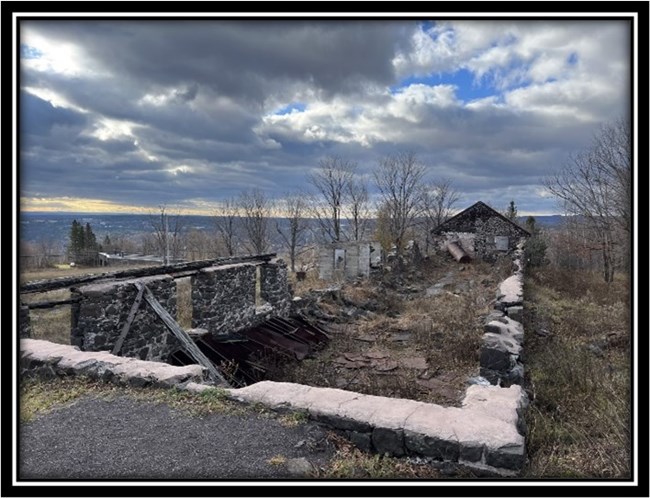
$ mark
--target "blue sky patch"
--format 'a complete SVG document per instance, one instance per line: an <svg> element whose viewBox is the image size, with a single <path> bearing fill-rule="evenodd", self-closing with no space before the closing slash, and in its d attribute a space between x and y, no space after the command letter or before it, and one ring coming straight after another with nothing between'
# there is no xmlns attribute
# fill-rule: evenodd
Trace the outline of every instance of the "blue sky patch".
<svg viewBox="0 0 650 498"><path fill-rule="evenodd" d="M292 113L294 111L299 112L303 112L306 108L306 104L300 103L291 103L281 108L274 112L275 115L283 115Z"/></svg>
<svg viewBox="0 0 650 498"><path fill-rule="evenodd" d="M573 52L568 56L567 60L567 64L571 65L572 66L577 64L579 59L578 58L578 54L574 52Z"/></svg>
<svg viewBox="0 0 650 498"><path fill-rule="evenodd" d="M432 86L448 84L457 86L456 94L457 98L465 102L496 95L499 93L495 88L483 81L475 81L473 73L466 69L461 69L453 73L436 74L427 76L412 76L404 79L397 85L390 88L392 94L395 94L407 87L414 84L422 84Z"/></svg>
<svg viewBox="0 0 650 498"><path fill-rule="evenodd" d="M36 59L42 57L43 53L39 50L34 47L24 44L20 44L20 57L24 59Z"/></svg>

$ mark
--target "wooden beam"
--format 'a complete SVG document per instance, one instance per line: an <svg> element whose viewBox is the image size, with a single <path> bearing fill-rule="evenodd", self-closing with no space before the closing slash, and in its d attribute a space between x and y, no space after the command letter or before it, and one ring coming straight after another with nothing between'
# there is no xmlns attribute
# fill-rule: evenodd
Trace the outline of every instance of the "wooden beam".
<svg viewBox="0 0 650 498"><path fill-rule="evenodd" d="M275 252L260 255L220 258L169 265L156 266L141 268L108 272L104 272L100 274L59 278L55 279L34 281L23 284L20 288L20 293L24 294L48 291L87 283L102 279L110 279L137 278L147 276L167 274L181 274L184 272L193 271L195 272L206 267L259 261L264 262L268 262L276 256Z"/></svg>
<svg viewBox="0 0 650 498"><path fill-rule="evenodd" d="M113 348L112 353L113 355L117 355L120 351L124 340L128 332L142 301L145 286L138 287L137 284L138 292L128 315L127 319L117 340Z"/></svg>
<svg viewBox="0 0 650 498"><path fill-rule="evenodd" d="M135 282L136 287L144 289L144 298L154 311L161 319L167 327L181 343L187 353L196 361L207 369L209 379L224 387L230 387L228 383L215 366L198 347L185 331L180 326L174 319L162 306L147 286L139 282Z"/></svg>
<svg viewBox="0 0 650 498"><path fill-rule="evenodd" d="M30 309L44 309L56 307L56 306L72 304L80 301L82 299L77 297L78 298L72 298L64 300L54 301L47 301L31 303L24 303L22 304Z"/></svg>

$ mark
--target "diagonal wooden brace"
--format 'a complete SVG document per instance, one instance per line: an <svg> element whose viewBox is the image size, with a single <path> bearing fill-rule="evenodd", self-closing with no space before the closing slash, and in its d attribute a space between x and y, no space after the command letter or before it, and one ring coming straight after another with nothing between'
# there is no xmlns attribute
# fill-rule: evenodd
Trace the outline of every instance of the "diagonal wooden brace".
<svg viewBox="0 0 650 498"><path fill-rule="evenodd" d="M210 361L189 336L174 319L162 306L147 286L139 282L135 282L136 288L144 290L144 298L154 311L161 319L167 327L181 343L188 354L199 364L207 369L209 379L219 385L226 387L230 387L230 385L212 362Z"/></svg>

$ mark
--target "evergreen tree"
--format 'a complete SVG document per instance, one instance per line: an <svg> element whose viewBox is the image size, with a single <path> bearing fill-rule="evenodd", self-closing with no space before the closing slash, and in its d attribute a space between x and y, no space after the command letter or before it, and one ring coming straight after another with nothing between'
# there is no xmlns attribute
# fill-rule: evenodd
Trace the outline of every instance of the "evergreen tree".
<svg viewBox="0 0 650 498"><path fill-rule="evenodd" d="M68 247L68 256L71 261L84 264L95 264L98 248L96 237L89 223L87 223L85 228L76 219L72 222L70 234L70 241Z"/></svg>
<svg viewBox="0 0 650 498"><path fill-rule="evenodd" d="M531 233L531 237L526 241L525 251L527 264L532 267L538 267L547 264L548 262L545 256L547 245L542 232L536 225L536 219L532 216L528 216L526 223L526 229Z"/></svg>
<svg viewBox="0 0 650 498"><path fill-rule="evenodd" d="M516 223L517 219L517 208L516 208L514 200L511 200L509 205L507 209L506 208L505 217L507 218L511 221L515 223Z"/></svg>
<svg viewBox="0 0 650 498"><path fill-rule="evenodd" d="M72 222L69 240L68 251L68 256L70 260L74 262L78 262L82 255L84 243L83 236L83 229L80 224L76 219Z"/></svg>

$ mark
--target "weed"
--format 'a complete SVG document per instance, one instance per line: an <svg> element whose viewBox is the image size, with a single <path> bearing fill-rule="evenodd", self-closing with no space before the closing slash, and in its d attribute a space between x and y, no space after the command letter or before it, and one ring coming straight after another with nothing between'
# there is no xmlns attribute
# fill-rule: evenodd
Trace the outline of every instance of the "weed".
<svg viewBox="0 0 650 498"><path fill-rule="evenodd" d="M267 460L267 463L274 466L280 466L285 464L287 460L288 459L284 456L280 455L276 455Z"/></svg>
<svg viewBox="0 0 650 498"><path fill-rule="evenodd" d="M380 455L374 455L363 452L354 446L346 439L332 431L327 437L337 448L336 455L325 468L320 471L320 478L352 479L356 478L373 479L408 478L441 478L439 471L429 465L420 465L409 462L403 459Z"/></svg>
<svg viewBox="0 0 650 498"><path fill-rule="evenodd" d="M309 420L309 416L308 412L298 410L285 415L281 415L278 419L281 424L286 427L296 427L307 422Z"/></svg>

